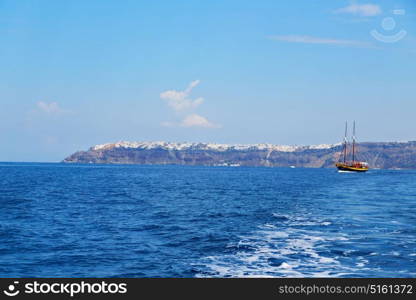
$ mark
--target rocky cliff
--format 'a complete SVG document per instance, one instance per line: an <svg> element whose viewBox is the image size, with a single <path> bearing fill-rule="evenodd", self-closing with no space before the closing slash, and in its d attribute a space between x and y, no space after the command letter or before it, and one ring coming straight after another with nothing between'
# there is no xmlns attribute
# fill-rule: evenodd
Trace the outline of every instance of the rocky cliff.
<svg viewBox="0 0 416 300"><path fill-rule="evenodd" d="M206 143L178 143L156 142L120 142L91 147L88 151L79 151L66 158L63 162L68 163L122 164L167 164L190 165L223 166L253 166L286 167L292 166L299 167L333 167L334 162L338 160L342 146L341 144L305 146L286 146L267 144L239 145L212 144ZM358 159L367 161L371 168L396 169L411 169L416 168L416 141L410 142L374 142L360 143L358 147Z"/></svg>

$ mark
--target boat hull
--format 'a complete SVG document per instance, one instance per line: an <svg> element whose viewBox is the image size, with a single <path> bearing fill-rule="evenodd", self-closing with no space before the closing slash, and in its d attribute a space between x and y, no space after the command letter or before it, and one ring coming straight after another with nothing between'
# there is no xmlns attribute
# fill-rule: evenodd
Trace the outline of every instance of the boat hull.
<svg viewBox="0 0 416 300"><path fill-rule="evenodd" d="M344 164L336 164L336 168L337 167L339 171L352 172L366 172L368 171L368 167L364 167L352 166Z"/></svg>

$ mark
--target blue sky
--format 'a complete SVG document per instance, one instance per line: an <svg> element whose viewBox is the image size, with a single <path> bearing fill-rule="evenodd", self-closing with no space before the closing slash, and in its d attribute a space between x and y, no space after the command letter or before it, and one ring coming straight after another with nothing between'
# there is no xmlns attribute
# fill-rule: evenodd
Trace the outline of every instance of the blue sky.
<svg viewBox="0 0 416 300"><path fill-rule="evenodd" d="M86 149L95 144L124 140L137 141L192 141L196 142L302 144L336 143L341 140L345 120L357 120L359 141L416 140L416 127L414 113L416 109L416 4L413 0L383 1L304 0L300 1L226 1L149 1L77 0L67 1L45 0L0 0L0 161L59 161L76 150Z"/></svg>

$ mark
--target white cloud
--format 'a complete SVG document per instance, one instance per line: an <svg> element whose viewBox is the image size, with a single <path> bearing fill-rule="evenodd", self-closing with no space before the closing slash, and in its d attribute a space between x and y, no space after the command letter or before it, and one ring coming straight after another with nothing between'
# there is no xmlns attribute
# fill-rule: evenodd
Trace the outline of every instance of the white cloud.
<svg viewBox="0 0 416 300"><path fill-rule="evenodd" d="M269 36L269 39L279 41L294 43L316 44L320 44L340 46L345 46L366 47L371 47L370 43L352 40L347 40L328 38L315 37L311 36L301 35L276 35L272 36Z"/></svg>
<svg viewBox="0 0 416 300"><path fill-rule="evenodd" d="M376 16L382 14L382 10L379 5L373 4L351 4L351 5L338 9L333 12L338 13L344 13L362 16L367 17L372 16Z"/></svg>
<svg viewBox="0 0 416 300"><path fill-rule="evenodd" d="M172 90L168 90L160 94L160 98L167 101L168 106L172 108L177 114L176 115L177 119L179 117L184 118L180 121L174 122L162 122L160 126L169 127L183 127L188 128L192 127L213 128L217 128L222 127L209 121L204 117L200 115L193 112L198 106L204 102L204 98L200 97L193 100L189 97L194 87L196 87L200 82L200 80L195 80L190 83L186 89L182 91Z"/></svg>
<svg viewBox="0 0 416 300"><path fill-rule="evenodd" d="M177 125L173 122L162 122L160 125L164 127L174 127Z"/></svg>
<svg viewBox="0 0 416 300"><path fill-rule="evenodd" d="M200 115L196 114L191 114L187 116L180 122L163 122L162 121L161 126L166 127L184 127L188 128L192 127L213 128L220 128L221 126L217 124L215 124L209 121L204 117Z"/></svg>
<svg viewBox="0 0 416 300"><path fill-rule="evenodd" d="M61 108L57 102L53 102L47 103L48 102L38 101L36 105L39 110L48 114L57 114L67 112L67 111Z"/></svg>
<svg viewBox="0 0 416 300"><path fill-rule="evenodd" d="M199 79L191 82L187 88L184 91L168 90L160 94L160 98L166 100L168 105L176 111L181 111L189 109L193 109L197 107L204 102L204 98L200 97L194 100L188 98L193 88L197 86L200 82Z"/></svg>
<svg viewBox="0 0 416 300"><path fill-rule="evenodd" d="M221 126L212 123L202 116L197 114L193 114L186 116L181 123L180 126L185 127L195 127L214 128L218 128Z"/></svg>

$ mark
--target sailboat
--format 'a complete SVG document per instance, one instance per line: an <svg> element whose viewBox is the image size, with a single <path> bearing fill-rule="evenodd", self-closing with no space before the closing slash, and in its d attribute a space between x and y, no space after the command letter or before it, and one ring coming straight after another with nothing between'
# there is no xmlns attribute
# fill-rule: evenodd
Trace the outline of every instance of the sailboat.
<svg viewBox="0 0 416 300"><path fill-rule="evenodd" d="M347 162L348 142L347 136L348 130L348 125L346 121L345 131L345 135L344 139L342 155L340 157L340 161L335 164L339 171L342 172L365 172L369 170L369 167L367 162L357 161L356 158L356 146L355 125L355 120L353 125L352 148L352 160Z"/></svg>

